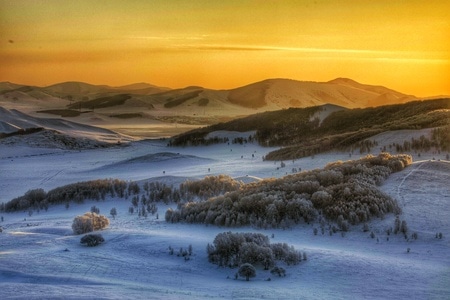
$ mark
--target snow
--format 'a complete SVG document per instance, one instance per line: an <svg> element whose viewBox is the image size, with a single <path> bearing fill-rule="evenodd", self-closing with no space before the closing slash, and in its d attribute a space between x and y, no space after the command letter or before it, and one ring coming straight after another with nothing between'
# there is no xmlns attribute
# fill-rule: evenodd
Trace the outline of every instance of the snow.
<svg viewBox="0 0 450 300"><path fill-rule="evenodd" d="M66 135L80 139L95 141L116 142L123 139L130 140L130 138L126 136L122 136L110 130L98 127L83 124L57 118L36 118L15 109L10 110L0 107L0 133L11 133L21 129L40 128L44 128L48 131L56 131ZM37 143L36 139L42 139L42 137L37 138L33 135L21 140L27 141L30 143ZM21 139L14 138L8 138L16 143ZM1 141L3 145L6 141Z"/></svg>
<svg viewBox="0 0 450 300"><path fill-rule="evenodd" d="M314 224L285 229L223 228L212 226L165 223L164 218L165 209L174 206L158 205L159 220L155 215L144 219L128 213L131 200L109 198L101 202L87 201L82 204L51 206L48 211L34 212L30 217L27 212L3 213L2 232L0 236L0 299L276 299L446 299L450 293L450 188L450 163L444 160L445 154L438 155L431 153L422 153L421 159L401 172L394 174L379 188L399 201L404 213L399 217L407 222L411 232L418 232L419 239L407 241L402 235L390 235L388 242L385 230L394 224L394 215L369 222L370 231L362 232L362 225L354 226L344 235L313 235ZM351 159L347 153L332 152L292 161L286 161L286 168L280 168L280 162L263 161L262 157L275 148L264 148L254 144L224 144L202 147L170 148L165 140L148 140L110 148L78 151L27 147L23 145L0 145L0 202L5 202L34 188L49 189L78 181L105 178L118 178L128 180L156 180L175 185L188 178L202 178L208 175L226 174L245 182L271 177L281 177L295 168L304 170L324 167L328 162ZM285 242L308 254L308 259L296 266L285 266L288 276L280 278L258 268L256 277L247 282L243 279L233 280L237 269L222 268L207 262L206 245L212 242L217 234L228 230L243 232L260 232L271 237L271 242ZM71 225L74 217L90 210L94 204L111 219L110 227L100 232L107 242L95 248L85 247L79 243L81 236L72 235ZM189 262L175 255L169 255L169 246L176 250L192 245L194 254ZM117 207L118 214L114 220L108 215L112 207ZM444 239L435 239L436 232L442 232ZM377 238L368 237L371 230Z"/></svg>

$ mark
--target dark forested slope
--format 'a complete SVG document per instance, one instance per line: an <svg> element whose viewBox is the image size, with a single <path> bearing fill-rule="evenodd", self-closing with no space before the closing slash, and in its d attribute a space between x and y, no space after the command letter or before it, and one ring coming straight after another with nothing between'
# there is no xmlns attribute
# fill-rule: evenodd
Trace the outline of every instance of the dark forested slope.
<svg viewBox="0 0 450 300"><path fill-rule="evenodd" d="M327 106L320 106L305 108L296 108L256 114L251 116L194 130L175 137L171 140L170 145L175 146L210 144L215 141L206 138L208 133L220 130L237 131L243 132L255 131L254 139L263 146L283 146L280 150L271 153L265 157L270 160L293 159L310 155L337 148L345 148L377 134L387 131L406 129L418 129L450 126L450 98L432 100L409 102L405 104L400 104L361 109L342 109L329 113L321 120L320 113L327 109Z"/></svg>

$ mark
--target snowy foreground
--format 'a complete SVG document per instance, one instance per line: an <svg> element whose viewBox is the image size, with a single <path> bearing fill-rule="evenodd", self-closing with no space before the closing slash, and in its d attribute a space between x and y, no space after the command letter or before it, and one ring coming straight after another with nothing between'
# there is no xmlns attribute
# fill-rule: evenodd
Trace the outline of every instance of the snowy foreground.
<svg viewBox="0 0 450 300"><path fill-rule="evenodd" d="M73 204L67 209L63 206L51 206L48 211L34 212L30 217L27 212L1 214L3 231L0 235L0 299L209 299L213 298L234 299L448 299L450 292L450 163L446 161L428 160L432 155L421 154L423 161L416 162L401 172L394 174L379 188L398 200L403 210L402 219L407 221L410 232L417 232L418 240L406 240L402 235L391 235L388 241L385 230L394 224L394 215L372 221L369 232L362 232L362 226L355 226L344 235L313 234L313 225L303 225L285 230L245 228L233 229L210 226L165 223L163 216L168 206L159 204L159 219L154 216L143 218L128 214L129 200L108 199L100 202L88 201L79 205ZM0 153L0 203L24 194L27 190L41 187L46 190L73 182L103 178L118 178L128 180L141 180L153 178L166 183L178 184L187 177L202 178L207 175L227 174L248 181L271 177L281 177L295 168L304 170L324 167L328 162L350 159L348 153L333 153L287 162L285 168L279 168L280 162L263 162L261 157L271 150L254 145L221 145L193 148L167 148L164 141L140 141L127 147L82 151L67 151L19 146L2 146ZM228 230L243 232L259 232L271 237L271 242L285 242L308 254L308 259L295 266L284 266L288 276L280 278L258 268L256 277L247 282L242 279L234 280L236 269L222 268L207 262L206 245L212 242L217 234ZM71 225L74 217L89 211L92 205L96 205L102 214L108 215L111 208L116 206L118 214L109 227L101 233L107 242L91 249L80 244L80 237L72 234ZM194 253L189 261L168 253L168 248L187 248L191 244ZM443 234L442 240L434 237L439 231ZM375 232L375 239L369 236L370 231Z"/></svg>

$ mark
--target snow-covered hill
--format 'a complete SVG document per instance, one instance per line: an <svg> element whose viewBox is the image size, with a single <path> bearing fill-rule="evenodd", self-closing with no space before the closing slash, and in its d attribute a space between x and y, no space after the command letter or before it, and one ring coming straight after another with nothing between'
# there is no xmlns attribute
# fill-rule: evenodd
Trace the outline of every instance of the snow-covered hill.
<svg viewBox="0 0 450 300"><path fill-rule="evenodd" d="M259 108L264 107L268 110L273 110L294 107L301 107L318 106L326 104L331 104L348 108L357 108L402 103L413 100L418 98L413 96L404 94L381 86L365 85L349 79L343 78L339 78L334 80L326 82L314 82L300 81L285 79L271 79L251 84L246 86L231 90L228 96L230 102L247 107Z"/></svg>
<svg viewBox="0 0 450 300"><path fill-rule="evenodd" d="M100 142L115 143L123 138L122 136L110 130L56 118L40 118L34 117L14 109L10 110L0 107L0 134L12 135L0 140L0 144L10 144L25 143L31 145L35 145L42 144L41 147L43 146L51 148L53 143L55 148L60 148L64 143L63 139L72 140L67 143L77 143L82 140L86 142L87 148L91 148ZM26 134L30 131L36 130L39 133ZM83 148L81 144L78 148ZM41 129L45 131L43 134Z"/></svg>

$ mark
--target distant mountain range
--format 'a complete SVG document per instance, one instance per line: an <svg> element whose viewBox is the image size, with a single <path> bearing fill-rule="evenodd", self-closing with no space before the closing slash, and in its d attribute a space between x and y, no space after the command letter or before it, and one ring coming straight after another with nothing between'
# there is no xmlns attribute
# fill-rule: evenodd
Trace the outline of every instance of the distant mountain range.
<svg viewBox="0 0 450 300"><path fill-rule="evenodd" d="M348 78L338 78L327 82L313 82L284 79L270 79L229 90L215 90L192 86L180 89L172 89L160 87L145 83L139 83L116 87L104 85L93 85L81 82L64 82L45 87L28 86L6 82L0 83L0 101L15 99L18 100L27 99L47 101L52 98L70 100L66 105L75 108L94 108L97 99L101 99L101 108L120 106L125 109L129 106L135 107L156 108L176 110L191 106L203 108L213 107L217 109L227 109L231 106L254 110L269 111L293 107L300 108L328 104L332 104L350 108L360 108L390 104L404 103L419 98L412 95L404 94L382 86L362 84ZM122 98L124 101L115 101ZM86 104L89 100L91 104Z"/></svg>
<svg viewBox="0 0 450 300"><path fill-rule="evenodd" d="M0 107L10 110L17 110L34 117L45 118L57 117L83 124L106 128L122 134L140 138L173 136L198 127L226 122L243 117L265 112L283 110L290 108L304 108L328 105L329 109L321 114L343 109L366 108L405 103L416 100L424 100L412 95L408 95L382 86L363 84L347 78L338 78L327 82L298 81L287 79L270 79L227 90L217 90L194 86L177 89L156 86L146 83L138 83L115 87L104 85L96 85L80 82L65 82L44 87L30 86L7 82L0 82Z"/></svg>

